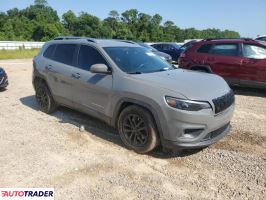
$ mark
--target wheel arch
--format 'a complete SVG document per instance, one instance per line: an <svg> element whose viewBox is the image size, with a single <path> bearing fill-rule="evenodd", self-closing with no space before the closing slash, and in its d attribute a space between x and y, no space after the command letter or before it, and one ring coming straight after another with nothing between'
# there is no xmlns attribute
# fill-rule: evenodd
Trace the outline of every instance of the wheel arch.
<svg viewBox="0 0 266 200"><path fill-rule="evenodd" d="M157 111L156 112L157 108L151 105L140 100L133 99L129 98L122 98L124 99L120 99L114 109L113 116L111 121L111 125L116 128L117 128L117 125L118 119L123 109L124 109L129 106L134 105L141 107L148 111L151 115L154 121L155 126L157 129L159 135L160 143L164 139L163 134L162 128Z"/></svg>
<svg viewBox="0 0 266 200"><path fill-rule="evenodd" d="M203 70L209 73L213 73L213 72L210 66L208 65L194 65L189 68L192 70L196 70L194 71L199 70Z"/></svg>

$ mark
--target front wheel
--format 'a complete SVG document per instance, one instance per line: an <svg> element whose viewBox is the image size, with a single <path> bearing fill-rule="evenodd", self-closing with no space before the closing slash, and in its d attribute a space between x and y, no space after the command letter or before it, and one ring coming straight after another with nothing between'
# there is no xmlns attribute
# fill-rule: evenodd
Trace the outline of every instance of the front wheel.
<svg viewBox="0 0 266 200"><path fill-rule="evenodd" d="M119 117L118 124L118 129L121 139L126 146L131 149L132 149L138 153L146 153L151 151L156 148L159 142L156 126L155 127L154 121L150 113L146 110L138 106L132 106L126 107L121 113Z"/></svg>

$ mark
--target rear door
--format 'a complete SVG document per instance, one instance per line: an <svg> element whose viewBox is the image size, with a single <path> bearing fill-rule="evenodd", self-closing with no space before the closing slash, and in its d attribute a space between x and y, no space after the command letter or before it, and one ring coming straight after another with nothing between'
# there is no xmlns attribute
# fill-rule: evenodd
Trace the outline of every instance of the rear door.
<svg viewBox="0 0 266 200"><path fill-rule="evenodd" d="M53 94L57 100L61 103L68 105L73 105L71 104L72 96L72 89L73 91L72 82L72 71L74 63L75 52L76 52L78 46L74 44L57 44L52 59L47 62L46 63L45 70L48 75L48 83L51 89Z"/></svg>
<svg viewBox="0 0 266 200"><path fill-rule="evenodd" d="M227 81L231 84L239 84L239 80L240 78L239 73L241 62L240 51L240 45L237 43L219 43L213 45L206 59L206 64L210 66L213 72L221 76Z"/></svg>
<svg viewBox="0 0 266 200"><path fill-rule="evenodd" d="M73 99L74 105L78 108L76 109L82 110L95 116L96 117L103 117L108 115L108 109L112 105L110 100L112 93L112 74L96 74L90 72L90 67L94 64L104 64L108 65L106 61L100 52L94 47L87 45L81 45L78 52L77 61L76 66L73 71L73 88L74 86L73 95Z"/></svg>
<svg viewBox="0 0 266 200"><path fill-rule="evenodd" d="M241 62L242 63L240 73L241 71L241 83L244 84L250 82L248 81L257 82L262 82L266 84L266 47L254 44L243 43L243 51L242 55L243 55Z"/></svg>

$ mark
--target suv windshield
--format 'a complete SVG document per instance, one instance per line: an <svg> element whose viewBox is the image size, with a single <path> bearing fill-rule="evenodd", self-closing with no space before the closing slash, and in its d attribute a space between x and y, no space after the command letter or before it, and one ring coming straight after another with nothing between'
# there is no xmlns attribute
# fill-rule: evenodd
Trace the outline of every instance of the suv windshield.
<svg viewBox="0 0 266 200"><path fill-rule="evenodd" d="M165 61L147 49L140 47L105 47L104 49L107 53L121 70L128 73L148 73L162 71L173 69L173 67Z"/></svg>

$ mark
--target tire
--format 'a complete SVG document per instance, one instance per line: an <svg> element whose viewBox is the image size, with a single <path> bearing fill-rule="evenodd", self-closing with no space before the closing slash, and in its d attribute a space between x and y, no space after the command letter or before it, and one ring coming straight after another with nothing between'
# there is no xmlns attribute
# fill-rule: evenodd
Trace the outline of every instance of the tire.
<svg viewBox="0 0 266 200"><path fill-rule="evenodd" d="M36 92L35 96L38 104L39 104L40 110L48 114L49 114L53 113L56 109L56 102L55 102L49 89L45 83L42 82L35 85Z"/></svg>
<svg viewBox="0 0 266 200"><path fill-rule="evenodd" d="M142 154L147 153L153 150L158 146L159 142L157 130L152 116L148 111L138 106L133 105L125 108L120 114L118 121L118 129L120 137L123 142L128 148L133 150L138 153Z"/></svg>

